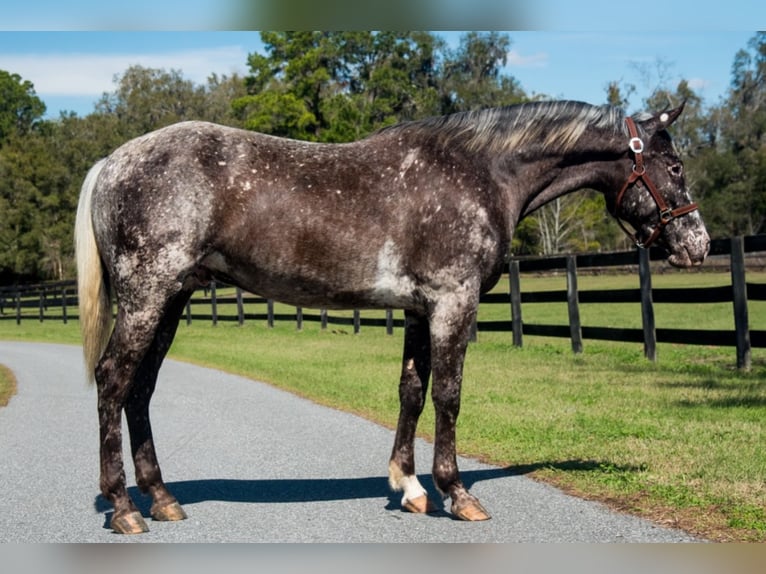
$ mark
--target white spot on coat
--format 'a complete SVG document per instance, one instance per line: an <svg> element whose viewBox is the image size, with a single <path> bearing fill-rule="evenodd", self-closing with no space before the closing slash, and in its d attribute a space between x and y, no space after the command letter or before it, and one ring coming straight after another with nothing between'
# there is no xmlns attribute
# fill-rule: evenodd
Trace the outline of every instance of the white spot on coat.
<svg viewBox="0 0 766 574"><path fill-rule="evenodd" d="M377 297L381 303L388 303L392 306L396 306L397 301L410 298L415 287L412 278L406 275L401 265L401 260L395 243L389 239L384 244L378 254L376 273L374 287Z"/></svg>
<svg viewBox="0 0 766 574"><path fill-rule="evenodd" d="M419 147L414 149L410 149L402 162L400 166L399 175L400 178L404 176L407 171L417 160L419 153Z"/></svg>

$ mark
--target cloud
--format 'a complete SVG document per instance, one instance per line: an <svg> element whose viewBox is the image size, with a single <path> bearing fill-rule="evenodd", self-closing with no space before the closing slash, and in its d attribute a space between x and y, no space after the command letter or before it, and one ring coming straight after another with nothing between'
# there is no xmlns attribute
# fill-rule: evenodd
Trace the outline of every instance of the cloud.
<svg viewBox="0 0 766 574"><path fill-rule="evenodd" d="M548 66L549 56L546 52L540 52L526 56L515 50L510 50L507 55L507 66L512 67L539 68Z"/></svg>
<svg viewBox="0 0 766 574"><path fill-rule="evenodd" d="M701 78L691 78L687 80L688 85L692 90L697 91L703 91L707 88L712 87L712 82L708 80Z"/></svg>
<svg viewBox="0 0 766 574"><path fill-rule="evenodd" d="M247 51L239 46L226 46L206 49L145 54L138 53L108 54L79 53L59 54L0 54L0 69L16 74L33 83L37 94L43 96L97 96L114 90L114 76L122 73L133 65L170 70L180 70L185 78L197 83L204 83L212 73L223 74L242 73L246 72Z"/></svg>

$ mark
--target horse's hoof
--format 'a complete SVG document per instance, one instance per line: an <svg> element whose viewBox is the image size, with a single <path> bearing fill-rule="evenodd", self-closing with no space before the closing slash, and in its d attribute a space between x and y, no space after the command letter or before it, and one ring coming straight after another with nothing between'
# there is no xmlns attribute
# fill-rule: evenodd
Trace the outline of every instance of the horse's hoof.
<svg viewBox="0 0 766 574"><path fill-rule="evenodd" d="M436 511L437 509L434 503L425 494L410 500L405 500L402 502L404 510L414 513L431 513Z"/></svg>
<svg viewBox="0 0 766 574"><path fill-rule="evenodd" d="M113 517L110 523L111 528L117 533L122 534L141 534L149 531L148 526L140 513L136 511Z"/></svg>
<svg viewBox="0 0 766 574"><path fill-rule="evenodd" d="M187 519L186 513L178 502L173 502L157 509L152 509L151 513L154 520L161 521L177 521Z"/></svg>
<svg viewBox="0 0 766 574"><path fill-rule="evenodd" d="M459 507L453 504L452 509L452 513L459 518L466 521L483 521L491 518L489 514L478 501L470 501Z"/></svg>

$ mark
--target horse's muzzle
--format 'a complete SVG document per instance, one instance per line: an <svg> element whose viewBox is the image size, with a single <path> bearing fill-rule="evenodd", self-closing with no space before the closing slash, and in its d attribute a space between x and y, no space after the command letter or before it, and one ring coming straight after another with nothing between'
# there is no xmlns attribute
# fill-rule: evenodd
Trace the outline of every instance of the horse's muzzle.
<svg viewBox="0 0 766 574"><path fill-rule="evenodd" d="M699 235L687 237L685 241L675 245L669 251L668 262L675 267L683 268L698 267L703 263L709 251L710 245L710 237L704 229Z"/></svg>

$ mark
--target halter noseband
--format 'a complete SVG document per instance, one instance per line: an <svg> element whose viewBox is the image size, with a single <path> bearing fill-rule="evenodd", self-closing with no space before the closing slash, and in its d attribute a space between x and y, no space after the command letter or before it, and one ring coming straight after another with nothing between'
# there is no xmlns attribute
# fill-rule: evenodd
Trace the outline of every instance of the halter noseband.
<svg viewBox="0 0 766 574"><path fill-rule="evenodd" d="M623 231L640 247L648 248L660 235L664 227L674 219L698 209L698 205L693 203L674 209L670 208L658 191L646 172L643 159L643 152L644 146L643 142L638 136L638 132L633 119L628 116L625 120L630 135L629 146L634 155L634 164L630 175L618 194L615 205L615 216ZM625 192L640 180L655 202L659 212L659 221L647 240L642 242L638 239L637 234L631 233L618 215Z"/></svg>

